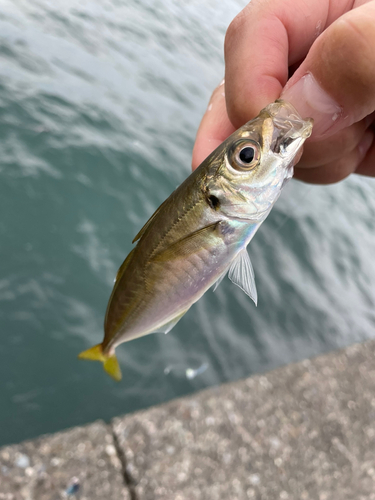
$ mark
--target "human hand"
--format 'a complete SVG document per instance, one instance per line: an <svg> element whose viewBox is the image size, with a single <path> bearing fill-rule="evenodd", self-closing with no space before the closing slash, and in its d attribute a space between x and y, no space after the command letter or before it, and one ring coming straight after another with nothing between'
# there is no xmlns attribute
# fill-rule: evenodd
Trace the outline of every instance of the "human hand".
<svg viewBox="0 0 375 500"><path fill-rule="evenodd" d="M225 41L225 79L213 93L207 110L201 122L194 147L192 164L193 170L227 137L235 130L258 114L261 109L280 96L294 105L303 118L312 117L314 121L313 135L305 144L303 156L295 169L295 177L306 182L322 184L336 182L354 173L375 177L375 146L372 126L375 116L375 0L252 0L229 26Z"/></svg>

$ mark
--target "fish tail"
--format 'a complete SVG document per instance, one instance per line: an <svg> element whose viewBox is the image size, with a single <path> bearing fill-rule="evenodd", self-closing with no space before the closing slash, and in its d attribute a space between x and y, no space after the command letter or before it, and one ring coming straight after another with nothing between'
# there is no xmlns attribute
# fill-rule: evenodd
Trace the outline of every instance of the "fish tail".
<svg viewBox="0 0 375 500"><path fill-rule="evenodd" d="M102 344L98 344L80 353L78 356L79 359L84 359L98 361L102 362L104 370L114 379L117 381L121 380L122 376L121 372L117 358L115 354L109 355L104 353L103 350Z"/></svg>

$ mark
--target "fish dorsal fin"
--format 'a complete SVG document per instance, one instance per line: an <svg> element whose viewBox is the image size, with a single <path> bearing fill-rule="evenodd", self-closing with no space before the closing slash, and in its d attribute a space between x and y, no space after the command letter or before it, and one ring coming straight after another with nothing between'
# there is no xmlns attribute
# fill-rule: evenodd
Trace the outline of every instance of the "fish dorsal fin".
<svg viewBox="0 0 375 500"><path fill-rule="evenodd" d="M238 286L254 301L255 305L257 305L257 293L255 281L254 273L250 258L245 247L238 255L229 268L229 272L228 276L231 281Z"/></svg>
<svg viewBox="0 0 375 500"><path fill-rule="evenodd" d="M173 318L166 323L157 328L154 333L163 333L167 334L177 323L186 313L188 309L184 310L184 311Z"/></svg>
<svg viewBox="0 0 375 500"><path fill-rule="evenodd" d="M140 239L144 234L148 228L155 219L157 215L158 215L162 208L166 203L169 199L169 198L166 200L160 205L149 219L137 234L133 240L132 243L134 243Z"/></svg>
<svg viewBox="0 0 375 500"><path fill-rule="evenodd" d="M118 282L128 266L131 259L134 253L135 247L128 255L118 270L116 275L115 282L116 283Z"/></svg>
<svg viewBox="0 0 375 500"><path fill-rule="evenodd" d="M106 312L105 317L105 322L106 324L107 320L111 303L112 299L114 295L118 285L121 278L124 274L134 254L135 250L135 248L133 248L119 268L116 275L114 282L114 284L110 298L108 303Z"/></svg>

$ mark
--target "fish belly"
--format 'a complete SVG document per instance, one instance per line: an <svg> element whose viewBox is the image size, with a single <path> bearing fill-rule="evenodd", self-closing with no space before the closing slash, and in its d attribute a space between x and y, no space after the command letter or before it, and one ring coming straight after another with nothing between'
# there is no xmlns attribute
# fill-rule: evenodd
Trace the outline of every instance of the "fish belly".
<svg viewBox="0 0 375 500"><path fill-rule="evenodd" d="M164 325L185 312L208 290L227 269L233 257L232 253L224 244L217 248L204 249L187 257L174 259L166 262L153 262L146 267L144 274L145 278L139 298L138 305L131 315L125 317L114 339L113 347L125 342L156 331Z"/></svg>

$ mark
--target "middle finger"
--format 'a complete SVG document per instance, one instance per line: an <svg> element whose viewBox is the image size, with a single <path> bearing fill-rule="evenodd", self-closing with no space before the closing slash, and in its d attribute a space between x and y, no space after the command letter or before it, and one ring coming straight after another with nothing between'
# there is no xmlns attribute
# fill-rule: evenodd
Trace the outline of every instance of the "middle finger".
<svg viewBox="0 0 375 500"><path fill-rule="evenodd" d="M300 168L313 168L330 163L343 157L350 153L358 144L361 140L367 127L365 120L363 120L341 130L332 136L321 140L306 141L303 154L298 166Z"/></svg>

